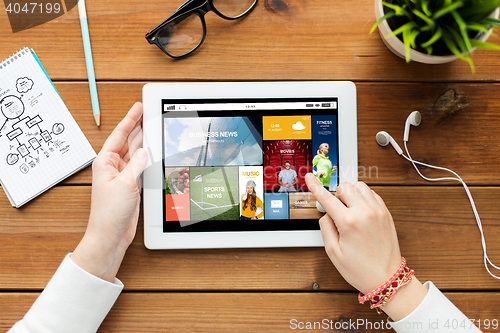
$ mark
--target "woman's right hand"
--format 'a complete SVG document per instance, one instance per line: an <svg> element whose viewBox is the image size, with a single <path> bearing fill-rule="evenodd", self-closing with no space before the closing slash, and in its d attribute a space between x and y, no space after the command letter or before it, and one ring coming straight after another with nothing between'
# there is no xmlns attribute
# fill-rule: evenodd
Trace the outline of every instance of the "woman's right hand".
<svg viewBox="0 0 500 333"><path fill-rule="evenodd" d="M247 196L246 192L243 196L242 194L242 201L246 201L247 197Z"/></svg>
<svg viewBox="0 0 500 333"><path fill-rule="evenodd" d="M401 255L395 227L392 217L381 197L369 188L366 184L359 182L354 185L345 182L338 186L335 196L326 190L313 175L309 173L305 177L308 188L327 212L319 221L326 251L332 262L347 282L364 294L369 293L387 281L398 270L401 260ZM383 309L394 321L401 320L411 313L422 301L427 293L427 289L414 277L411 282L399 290L392 300L385 305Z"/></svg>
<svg viewBox="0 0 500 333"><path fill-rule="evenodd" d="M306 174L306 185L327 212L319 221L326 251L332 262L347 282L364 294L368 293L388 280L397 270L401 261L401 257L397 235L392 217L382 199L365 184L361 182L355 184L343 183L338 186L335 197L326 190L312 174Z"/></svg>

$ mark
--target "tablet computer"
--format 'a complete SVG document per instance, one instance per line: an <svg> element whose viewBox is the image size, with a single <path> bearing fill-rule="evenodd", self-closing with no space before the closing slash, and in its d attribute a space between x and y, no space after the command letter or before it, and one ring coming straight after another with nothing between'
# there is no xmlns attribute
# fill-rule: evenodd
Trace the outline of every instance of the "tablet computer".
<svg viewBox="0 0 500 333"><path fill-rule="evenodd" d="M144 228L145 246L149 249L264 247L292 247L323 246L318 220L323 215L316 207L316 202L305 182L305 175L311 171L325 187L334 193L340 181L356 182L358 177L357 145L356 88L352 82L321 82L174 83L151 83L143 87L143 121L144 145L149 154L148 165L144 173Z"/></svg>

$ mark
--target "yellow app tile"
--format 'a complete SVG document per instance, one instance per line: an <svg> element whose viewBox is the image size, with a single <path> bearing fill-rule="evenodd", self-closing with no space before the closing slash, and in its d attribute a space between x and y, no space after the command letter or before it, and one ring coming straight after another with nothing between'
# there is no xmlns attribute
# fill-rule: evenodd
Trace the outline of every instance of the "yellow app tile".
<svg viewBox="0 0 500 333"><path fill-rule="evenodd" d="M263 116L263 140L311 140L311 116L307 115L303 116Z"/></svg>

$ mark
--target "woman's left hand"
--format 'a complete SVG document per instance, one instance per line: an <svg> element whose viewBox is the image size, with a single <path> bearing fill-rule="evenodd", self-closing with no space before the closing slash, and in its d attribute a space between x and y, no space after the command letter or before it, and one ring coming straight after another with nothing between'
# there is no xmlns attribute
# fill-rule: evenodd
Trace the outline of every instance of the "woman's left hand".
<svg viewBox="0 0 500 333"><path fill-rule="evenodd" d="M89 221L85 235L71 257L76 264L91 274L112 282L115 277L125 253L135 236L139 212L141 185L141 176L147 161L147 152L142 148L142 104L138 102L130 110L126 116L117 126L108 138L92 166L93 174L91 208Z"/></svg>

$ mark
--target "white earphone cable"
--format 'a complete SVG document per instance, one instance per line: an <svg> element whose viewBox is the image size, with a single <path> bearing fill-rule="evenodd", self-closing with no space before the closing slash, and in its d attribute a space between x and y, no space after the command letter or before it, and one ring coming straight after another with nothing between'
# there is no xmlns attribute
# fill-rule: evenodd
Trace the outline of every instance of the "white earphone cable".
<svg viewBox="0 0 500 333"><path fill-rule="evenodd" d="M490 260L487 255L486 248L486 244L485 240L481 221L471 194L466 184L458 174L451 170L446 168L431 165L417 161L413 160L411 156L407 147L407 143L408 142L404 141L404 145L406 152L408 156L401 154L404 158L411 162L418 174L424 179L430 181L453 180L460 182L463 186L467 194L481 235L481 239L482 243L484 264L486 269L491 276L497 279L500 279L500 277L493 274L488 267L487 262L493 267L498 270L500 270L500 267L493 264ZM434 178L430 178L426 177L421 173L416 164L427 167L441 170L449 172L456 176L456 178L452 177Z"/></svg>

